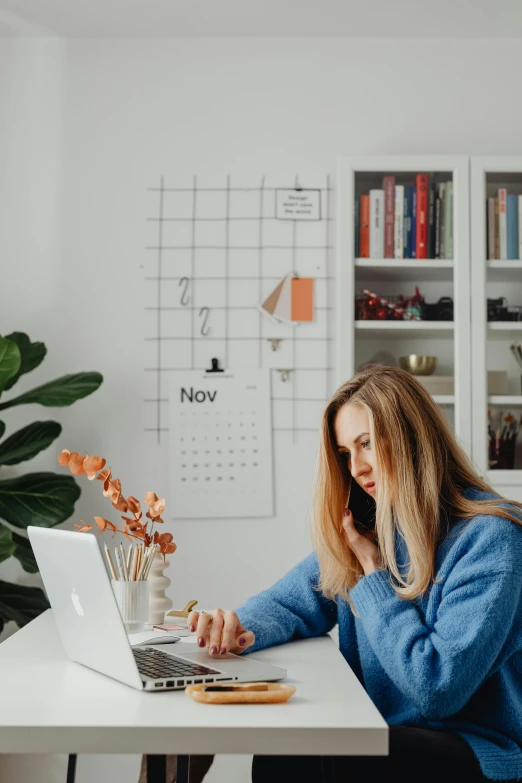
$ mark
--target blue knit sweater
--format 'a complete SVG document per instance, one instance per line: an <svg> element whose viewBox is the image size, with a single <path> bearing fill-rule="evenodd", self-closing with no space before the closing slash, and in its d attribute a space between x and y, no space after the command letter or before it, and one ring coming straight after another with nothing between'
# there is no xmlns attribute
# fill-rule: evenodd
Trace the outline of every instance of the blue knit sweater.
<svg viewBox="0 0 522 783"><path fill-rule="evenodd" d="M457 520L439 548L436 561L436 584L421 598L411 601L398 598L393 590L388 570L378 570L361 578L350 594L360 618L355 617L345 600L328 601L316 588L320 572L315 554L310 555L273 586L250 599L236 611L245 627L255 633L256 640L249 652L297 639L327 634L338 622L340 651L389 725L410 725L458 733L471 746L486 777L495 780L522 778L522 527L498 516L478 515L469 520ZM406 573L406 550L397 537L397 554L402 573ZM479 500L496 496L472 488L465 490L465 496Z"/></svg>

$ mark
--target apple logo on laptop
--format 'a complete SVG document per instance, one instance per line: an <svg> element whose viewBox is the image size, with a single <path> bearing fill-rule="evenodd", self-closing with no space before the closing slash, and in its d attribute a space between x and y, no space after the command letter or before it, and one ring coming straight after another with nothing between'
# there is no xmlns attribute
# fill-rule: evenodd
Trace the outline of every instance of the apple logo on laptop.
<svg viewBox="0 0 522 783"><path fill-rule="evenodd" d="M71 599L76 611L79 616L83 616L84 615L84 611L80 601L80 599L74 588L73 589L71 595Z"/></svg>

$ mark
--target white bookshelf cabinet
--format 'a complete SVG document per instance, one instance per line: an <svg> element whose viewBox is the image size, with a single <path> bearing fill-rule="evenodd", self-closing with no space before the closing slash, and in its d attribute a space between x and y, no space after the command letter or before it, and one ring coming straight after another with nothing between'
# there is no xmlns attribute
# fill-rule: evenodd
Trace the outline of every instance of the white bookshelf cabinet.
<svg viewBox="0 0 522 783"><path fill-rule="evenodd" d="M438 356L437 375L454 375L454 394L434 396L452 426L462 446L471 455L471 344L469 223L469 158L462 156L373 156L341 158L338 166L337 251L337 359L336 364L338 385L351 377L361 363L369 360L378 351L387 350L397 358L413 353ZM426 173L438 180L453 180L453 259L355 259L354 214L355 196L372 188L381 188L384 174L395 175L397 184L414 184L417 173ZM355 321L355 295L366 288L381 296L402 294L413 295L417 285L428 303L436 302L441 296L452 296L454 303L454 321Z"/></svg>
<svg viewBox="0 0 522 783"><path fill-rule="evenodd" d="M509 305L522 305L522 260L487 260L487 219L486 212L487 198L496 194L499 187L506 187L510 193L522 194L522 157L503 156L471 157L471 301L472 333L471 346L473 381L472 394L472 450L474 462L499 492L517 500L522 500L522 470L489 470L487 426L487 410L492 410L494 414L510 412L519 419L522 414L522 401L521 372L509 349L511 342L522 343L522 322L509 322L487 321L487 298L506 297ZM487 370L508 370L508 395L488 396Z"/></svg>

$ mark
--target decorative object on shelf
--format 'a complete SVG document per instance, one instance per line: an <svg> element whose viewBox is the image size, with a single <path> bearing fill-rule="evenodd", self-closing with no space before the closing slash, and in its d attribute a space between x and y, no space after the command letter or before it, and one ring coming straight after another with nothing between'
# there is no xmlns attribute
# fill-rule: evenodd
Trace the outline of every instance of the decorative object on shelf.
<svg viewBox="0 0 522 783"><path fill-rule="evenodd" d="M292 372L292 369L283 369L277 368L277 372L281 373L280 374L281 380L282 382L286 382L290 377L290 373Z"/></svg>
<svg viewBox="0 0 522 783"><path fill-rule="evenodd" d="M294 324L305 322L313 322L314 318L313 306L314 294L314 278L300 277L294 272L293 275L287 274L263 302L260 307L261 311L276 321Z"/></svg>
<svg viewBox="0 0 522 783"><path fill-rule="evenodd" d="M165 619L165 615L172 607L172 600L166 596L165 592L172 582L163 572L169 566L170 561L165 559L159 553L154 557L149 579L150 584L149 601L149 613L148 624L152 625L164 623Z"/></svg>
<svg viewBox="0 0 522 783"><path fill-rule="evenodd" d="M437 364L437 356L432 356L411 354L411 355L399 357L399 361L400 367L414 375L427 376L434 374Z"/></svg>
<svg viewBox="0 0 522 783"><path fill-rule="evenodd" d="M172 616L180 618L188 618L189 613L191 612L193 608L198 602L197 600L190 600L186 605L183 610L173 610L167 613L167 616Z"/></svg>
<svg viewBox="0 0 522 783"><path fill-rule="evenodd" d="M355 297L355 314L357 320L413 320L418 321L422 320L421 315L421 304L422 298L417 287L415 293L412 297L407 298L402 295L397 296L381 297L367 289L363 289L362 294Z"/></svg>
<svg viewBox="0 0 522 783"><path fill-rule="evenodd" d="M83 455L63 449L58 458L59 465L68 466L73 475L87 475L89 480L97 479L103 482L103 495L111 500L113 507L120 511L124 524L122 529L103 517L93 516L99 530L98 535L105 531L119 533L132 543L126 556L122 545L114 548L114 563L107 547L105 547L110 572L114 582L145 582L150 577L152 585L151 592L152 597L158 589L158 571L164 569L168 563L164 555L174 553L177 548L171 533L160 533L154 530L154 525L164 523L161 516L165 508L165 498L160 498L153 492L146 492L144 500L147 506L146 521L142 521L143 514L139 500L131 495L126 498L122 495L120 480L113 477L111 469L104 469L107 460L99 456ZM145 593L149 597L148 588L120 587L113 588L124 622L129 625L128 631L137 630L144 622ZM82 521L74 526L79 533L92 531L93 526ZM160 598L164 597L164 588L170 584L168 577L161 577L163 590ZM132 547L133 538L139 543Z"/></svg>
<svg viewBox="0 0 522 783"><path fill-rule="evenodd" d="M515 466L515 448L522 421L518 423L510 412L504 417L501 410L494 417L490 409L488 412L488 451L489 469L494 470L512 470Z"/></svg>
<svg viewBox="0 0 522 783"><path fill-rule="evenodd" d="M441 297L438 301L432 304L427 303L423 298L422 302L421 311L423 319L427 321L454 321L454 307L452 297Z"/></svg>
<svg viewBox="0 0 522 783"><path fill-rule="evenodd" d="M279 348L282 338L267 338L268 342L270 342L272 351L277 351Z"/></svg>
<svg viewBox="0 0 522 783"><path fill-rule="evenodd" d="M487 370L487 395L508 395L508 374L505 370L499 371L495 371Z"/></svg>
<svg viewBox="0 0 522 783"><path fill-rule="evenodd" d="M487 299L487 320L501 322L505 321L509 322L518 321L522 321L522 306L508 306L506 297L499 297L495 299Z"/></svg>
<svg viewBox="0 0 522 783"><path fill-rule="evenodd" d="M427 390L432 395L448 395L450 396L454 394L454 376L440 375L429 375L421 376L416 376L418 380Z"/></svg>

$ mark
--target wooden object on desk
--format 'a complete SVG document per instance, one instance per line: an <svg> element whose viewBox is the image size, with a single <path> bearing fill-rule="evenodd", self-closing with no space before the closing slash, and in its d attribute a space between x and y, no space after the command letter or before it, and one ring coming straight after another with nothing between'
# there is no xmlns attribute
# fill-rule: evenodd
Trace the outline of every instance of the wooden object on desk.
<svg viewBox="0 0 522 783"><path fill-rule="evenodd" d="M185 690L186 694L197 702L210 704L257 703L268 703L272 704L286 702L296 691L295 687L287 684L266 682L240 683L223 682L222 684L209 685L208 683L199 685L189 685ZM210 687L214 690L204 690Z"/></svg>
<svg viewBox="0 0 522 783"><path fill-rule="evenodd" d="M191 612L194 606L198 603L197 600L192 600L188 602L183 610L174 610L167 613L166 616L171 616L183 618L188 618L189 613Z"/></svg>

